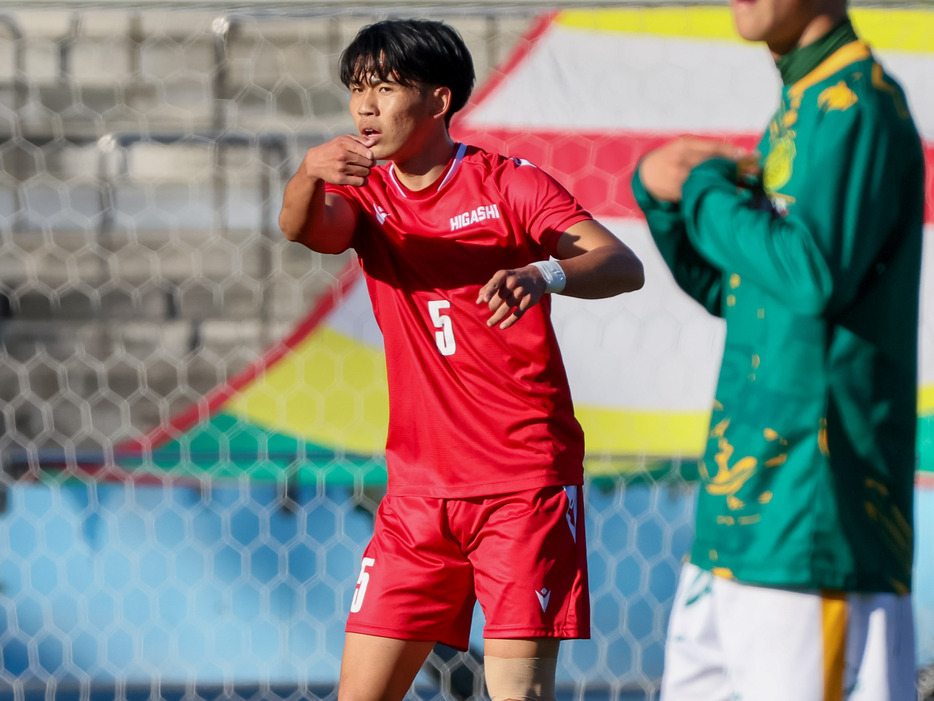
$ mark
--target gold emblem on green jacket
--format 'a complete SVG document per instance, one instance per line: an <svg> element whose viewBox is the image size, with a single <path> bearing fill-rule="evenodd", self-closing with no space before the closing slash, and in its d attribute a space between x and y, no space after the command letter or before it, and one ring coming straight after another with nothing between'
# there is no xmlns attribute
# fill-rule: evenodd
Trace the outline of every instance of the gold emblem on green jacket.
<svg viewBox="0 0 934 701"><path fill-rule="evenodd" d="M788 183L792 176L793 170L793 163L796 153L796 148L792 132L777 137L773 142L769 153L765 161L763 176L763 185L766 192L771 195Z"/></svg>
<svg viewBox="0 0 934 701"><path fill-rule="evenodd" d="M710 474L703 460L700 465L705 490L712 495L726 497L727 508L731 511L745 509L747 504L736 495L756 472L759 466L757 458L753 456L747 456L734 459L734 447L725 435L731 421L728 417L720 421L710 430L710 437L717 439L717 451L714 456L717 469L716 474ZM765 468L775 468L786 463L788 442L773 429L767 428L763 430L763 436L767 442L775 445L778 451L770 458L763 463ZM772 497L771 492L765 492L757 496L756 501L760 504L768 503ZM735 521L728 516L720 521L731 524ZM738 522L753 522L747 518Z"/></svg>
<svg viewBox="0 0 934 701"><path fill-rule="evenodd" d="M840 81L835 85L827 88L822 91L818 98L818 104L821 109L826 112L833 110L845 111L859 100L857 96L844 81Z"/></svg>

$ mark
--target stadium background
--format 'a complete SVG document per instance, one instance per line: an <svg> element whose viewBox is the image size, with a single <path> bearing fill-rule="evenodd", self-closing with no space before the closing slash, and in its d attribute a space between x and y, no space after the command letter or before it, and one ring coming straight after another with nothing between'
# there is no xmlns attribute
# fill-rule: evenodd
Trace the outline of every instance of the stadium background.
<svg viewBox="0 0 934 701"><path fill-rule="evenodd" d="M283 242L275 224L282 187L308 147L350 128L345 92L334 77L337 55L359 26L389 13L442 18L460 29L474 53L479 79L474 101L455 125L455 136L527 158L552 171L645 259L649 281L639 294L599 303L557 299L555 317L588 443L587 501L594 611L594 639L564 645L559 673L562 698L652 698L658 685L666 620L680 559L690 542L693 478L719 358L722 328L677 292L653 250L627 187L638 154L667 136L691 130L753 144L775 104L776 77L763 49L738 42L723 6L588 8L534 4L393 7L381 2L308 7L297 3L131 2L127 1L0 3L0 461L0 695L4 698L281 698L330 695L338 672L343 622L386 475L381 457L386 405L380 343L351 256L323 257ZM916 578L919 670L934 660L934 464L934 262L926 241L922 320ZM906 88L930 158L934 111L934 11L892 4L853 12L858 25ZM467 697L481 692L476 655L439 650L418 680L418 696ZM482 617L478 611L473 638L479 650Z"/></svg>

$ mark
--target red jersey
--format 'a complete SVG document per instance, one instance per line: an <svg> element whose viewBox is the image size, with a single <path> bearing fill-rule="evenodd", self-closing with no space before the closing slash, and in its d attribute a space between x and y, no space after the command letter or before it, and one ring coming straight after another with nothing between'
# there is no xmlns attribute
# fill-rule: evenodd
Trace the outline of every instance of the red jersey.
<svg viewBox="0 0 934 701"><path fill-rule="evenodd" d="M359 219L352 244L362 263L375 316L384 337L390 407L386 452L389 494L450 498L491 495L546 486L581 484L583 476L583 431L575 418L566 374L550 318L551 299L547 294L510 329L488 328L489 308L476 302L479 290L499 270L521 267L554 254L558 237L571 225L591 217L551 176L526 161L497 155L461 144L443 176L425 190L412 192L398 182L389 163L372 169L364 187L327 186L350 201Z"/></svg>

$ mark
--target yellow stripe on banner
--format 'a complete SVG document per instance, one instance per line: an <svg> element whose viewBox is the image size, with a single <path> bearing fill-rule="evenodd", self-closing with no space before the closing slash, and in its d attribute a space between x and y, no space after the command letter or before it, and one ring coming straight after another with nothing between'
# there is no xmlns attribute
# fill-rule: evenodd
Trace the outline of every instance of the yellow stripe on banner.
<svg viewBox="0 0 934 701"><path fill-rule="evenodd" d="M382 349L365 345L325 325L308 337L228 403L227 409L261 427L305 439L322 446L334 446L353 453L372 454L384 451L389 410L385 365ZM673 458L698 459L703 455L709 429L710 411L643 410L578 404L574 410L585 431L588 460L606 464L609 471L614 470L615 460L628 456L651 460ZM919 390L919 414L934 413L934 383Z"/></svg>
<svg viewBox="0 0 934 701"><path fill-rule="evenodd" d="M229 403L228 409L257 425L284 434L303 437L319 445L340 447L347 451L370 454L384 450L388 420L388 393L386 387L385 363L382 350L367 346L324 326L303 342ZM575 411L585 431L588 455L598 458L605 456L636 456L650 458L698 458L704 449L709 422L709 411L675 412L578 406Z"/></svg>
<svg viewBox="0 0 934 701"><path fill-rule="evenodd" d="M566 10L559 13L554 21L562 26L610 32L634 33L658 36L672 36L702 39L706 38L739 40L728 8L701 7L685 8L661 7L657 8L635 8L580 10Z"/></svg>
<svg viewBox="0 0 934 701"><path fill-rule="evenodd" d="M857 33L869 43L872 48L882 50L899 50L911 52L934 53L934 11L924 10L866 8L850 10L850 15Z"/></svg>
<svg viewBox="0 0 934 701"><path fill-rule="evenodd" d="M385 362L382 349L364 345L327 327L322 327L304 340L229 404L229 409L259 426L289 435L299 436L319 445L340 447L349 452L368 455L382 452L385 448L389 412Z"/></svg>
<svg viewBox="0 0 934 701"><path fill-rule="evenodd" d="M604 456L636 456L650 458L666 458L679 457L687 459L696 459L702 456L706 444L711 411L651 411L632 409L621 409L575 405L575 413L584 430L587 454L590 459L598 459Z"/></svg>
<svg viewBox="0 0 934 701"><path fill-rule="evenodd" d="M848 611L848 605L845 592L822 592L822 617L824 673L824 701L843 701L844 695L845 652Z"/></svg>
<svg viewBox="0 0 934 701"><path fill-rule="evenodd" d="M934 414L934 383L922 386L920 386L918 394L918 412L919 416L925 416L929 414Z"/></svg>
<svg viewBox="0 0 934 701"><path fill-rule="evenodd" d="M555 22L562 26L608 32L633 33L664 37L727 40L745 43L736 33L730 10L726 7L659 7L582 10L564 10L557 15ZM858 34L876 50L896 50L921 53L934 53L934 11L890 8L857 8L849 12Z"/></svg>

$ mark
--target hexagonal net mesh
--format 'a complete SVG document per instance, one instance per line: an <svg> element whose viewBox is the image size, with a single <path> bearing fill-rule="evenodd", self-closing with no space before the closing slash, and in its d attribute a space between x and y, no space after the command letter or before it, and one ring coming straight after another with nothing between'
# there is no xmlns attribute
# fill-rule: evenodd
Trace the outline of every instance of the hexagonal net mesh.
<svg viewBox="0 0 934 701"><path fill-rule="evenodd" d="M353 127L335 67L339 53L360 26L398 11L379 5L308 9L288 2L225 13L207 1L172 5L41 3L41 9L0 12L0 454L3 479L0 536L0 695L90 698L102 688L120 698L322 698L334 693L343 642L343 624L384 484L385 379L380 342L352 255L323 256L284 241L276 224L283 187L307 149ZM751 144L774 104L775 78L762 52L734 54L723 8L686 8L662 17L653 7L557 13L554 8L517 3L504 6L421 7L409 13L442 19L459 29L473 53L479 79L474 101L454 123L455 137L532 160L555 175L644 259L651 282L639 297L582 303L558 298L553 312L588 445L586 500L593 616L592 640L564 644L558 672L559 696L653 697L661 674L664 633L679 563L692 538L692 461L702 448L723 330L676 290L656 256L627 186L640 153L667 133L701 130ZM469 654L438 647L417 679L412 695L466 698L484 694L480 664L482 613L476 612ZM753 98L723 106L732 85L752 85Z"/></svg>

